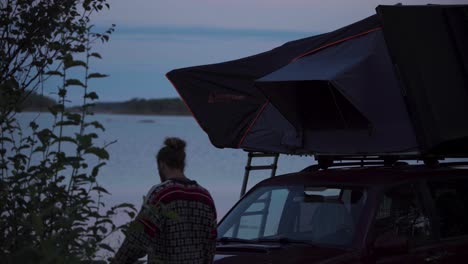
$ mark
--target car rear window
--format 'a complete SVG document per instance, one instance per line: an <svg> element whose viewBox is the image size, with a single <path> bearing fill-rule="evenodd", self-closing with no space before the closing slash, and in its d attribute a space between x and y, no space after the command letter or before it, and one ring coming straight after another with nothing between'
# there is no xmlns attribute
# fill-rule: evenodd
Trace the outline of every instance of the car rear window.
<svg viewBox="0 0 468 264"><path fill-rule="evenodd" d="M438 215L441 238L447 238L468 235L468 179L451 179L432 181L429 182L429 186L430 190Z"/></svg>
<svg viewBox="0 0 468 264"><path fill-rule="evenodd" d="M422 243L432 238L431 230L431 226L429 218L416 187L412 184L405 184L393 188L385 193L384 194L380 202L375 219L375 231L377 235L391 233L406 237L413 243Z"/></svg>

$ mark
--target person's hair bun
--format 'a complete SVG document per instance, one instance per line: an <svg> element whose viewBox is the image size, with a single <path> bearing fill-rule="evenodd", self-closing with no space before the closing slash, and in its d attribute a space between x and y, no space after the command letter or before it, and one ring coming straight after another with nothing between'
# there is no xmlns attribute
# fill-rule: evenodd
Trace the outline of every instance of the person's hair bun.
<svg viewBox="0 0 468 264"><path fill-rule="evenodd" d="M185 149L186 143L185 141L179 138L174 137L170 137L165 139L164 143L166 146L175 150L181 150L183 151Z"/></svg>

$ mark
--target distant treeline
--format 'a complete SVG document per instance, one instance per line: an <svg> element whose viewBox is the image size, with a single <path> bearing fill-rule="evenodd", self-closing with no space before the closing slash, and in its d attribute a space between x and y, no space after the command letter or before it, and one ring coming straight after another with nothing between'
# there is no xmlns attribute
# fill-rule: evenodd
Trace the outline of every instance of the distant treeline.
<svg viewBox="0 0 468 264"><path fill-rule="evenodd" d="M21 105L21 109L28 111L48 111L48 107L52 106L56 104L55 100L49 97L45 96L35 93L31 93L31 94L27 96L23 103Z"/></svg>
<svg viewBox="0 0 468 264"><path fill-rule="evenodd" d="M182 101L178 98L170 98L166 99L133 99L128 101L122 102L105 102L97 103L95 107L93 107L93 111L97 113L104 113L127 114L145 114L152 115L150 114L159 115L189 115L190 113Z"/></svg>
<svg viewBox="0 0 468 264"><path fill-rule="evenodd" d="M165 99L134 99L123 102L102 102L96 103L92 110L93 112L98 113L125 114L163 115L189 115L190 113L182 101L178 98L169 98ZM26 111L47 111L49 106L56 104L56 101L49 97L33 93L29 96L22 105L22 109ZM70 107L69 111L79 111L79 107Z"/></svg>

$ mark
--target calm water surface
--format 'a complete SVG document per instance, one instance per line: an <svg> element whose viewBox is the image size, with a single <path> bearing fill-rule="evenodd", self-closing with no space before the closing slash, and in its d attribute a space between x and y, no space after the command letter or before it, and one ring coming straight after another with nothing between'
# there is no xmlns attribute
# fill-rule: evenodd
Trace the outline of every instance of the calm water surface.
<svg viewBox="0 0 468 264"><path fill-rule="evenodd" d="M135 204L138 208L141 206L142 198L152 186L159 183L155 159L155 155L166 137L177 136L187 141L187 160L186 175L190 178L195 180L210 191L215 201L219 220L235 203L239 197L247 158L247 154L243 150L231 149L218 149L211 144L207 136L192 117L117 115L98 114L90 118L100 121L106 129L95 143L102 145L116 140L116 142L108 147L110 159L99 174L100 182L112 195L105 198L107 205L128 202ZM278 174L286 173L300 170L313 163L312 157L280 156ZM19 123L26 124L35 119L40 126L47 126L52 121L49 113L24 113L18 116ZM251 173L250 186L268 177L269 172L255 171ZM121 215L116 219L118 223L128 221L127 216ZM259 159L257 163L269 164L272 159ZM75 133L71 129L65 133Z"/></svg>

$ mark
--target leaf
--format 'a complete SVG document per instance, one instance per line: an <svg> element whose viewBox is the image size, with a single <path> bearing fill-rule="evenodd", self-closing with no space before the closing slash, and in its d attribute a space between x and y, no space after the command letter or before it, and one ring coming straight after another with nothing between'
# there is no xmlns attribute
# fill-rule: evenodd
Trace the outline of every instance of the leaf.
<svg viewBox="0 0 468 264"><path fill-rule="evenodd" d="M39 153L37 152L41 153L46 151L47 147L46 145L42 145L44 146L36 147L33 151L33 153Z"/></svg>
<svg viewBox="0 0 468 264"><path fill-rule="evenodd" d="M101 244L98 245L101 247L101 248L112 252L115 253L115 250L113 248L106 244L101 243Z"/></svg>
<svg viewBox="0 0 468 264"><path fill-rule="evenodd" d="M76 140L73 138L67 136L64 136L60 137L53 141L51 144L53 144L57 142L66 142L75 143L76 145Z"/></svg>
<svg viewBox="0 0 468 264"><path fill-rule="evenodd" d="M101 220L96 221L95 225L103 224L107 223L108 224L114 225L113 221L109 219L105 218L103 219L99 219Z"/></svg>
<svg viewBox="0 0 468 264"><path fill-rule="evenodd" d="M67 92L67 90L65 89L59 89L58 95L63 98L64 97L66 96Z"/></svg>
<svg viewBox="0 0 468 264"><path fill-rule="evenodd" d="M49 71L45 73L45 75L49 75L51 76L56 75L54 76L59 76L63 77L63 73L62 73L58 71Z"/></svg>
<svg viewBox="0 0 468 264"><path fill-rule="evenodd" d="M63 126L76 126L80 124L74 121L60 121L56 124L58 127Z"/></svg>
<svg viewBox="0 0 468 264"><path fill-rule="evenodd" d="M104 149L103 148L91 147L92 148L87 148L85 151L85 153L92 154L98 157L98 158L107 160L109 159L109 155L107 151Z"/></svg>
<svg viewBox="0 0 468 264"><path fill-rule="evenodd" d="M102 56L98 53L94 52L90 54L89 57L93 57L97 58L102 59Z"/></svg>
<svg viewBox="0 0 468 264"><path fill-rule="evenodd" d="M87 68L87 64L83 61L77 60L64 60L64 65L65 69L68 69L74 67L81 66L85 68Z"/></svg>
<svg viewBox="0 0 468 264"><path fill-rule="evenodd" d="M71 85L77 86L86 87L80 80L76 79L67 79L65 83L65 86L73 86Z"/></svg>
<svg viewBox="0 0 468 264"><path fill-rule="evenodd" d="M91 189L99 192L102 192L108 194L110 194L105 188L98 186L94 187Z"/></svg>
<svg viewBox="0 0 468 264"><path fill-rule="evenodd" d="M132 211L125 211L130 218L133 219L135 217L136 213Z"/></svg>
<svg viewBox="0 0 468 264"><path fill-rule="evenodd" d="M70 113L67 115L67 119L71 121L74 121L78 123L81 121L81 115L79 114L74 113Z"/></svg>
<svg viewBox="0 0 468 264"><path fill-rule="evenodd" d="M85 135L88 136L92 138L98 138L98 135L95 133L90 133Z"/></svg>
<svg viewBox="0 0 468 264"><path fill-rule="evenodd" d="M86 49L86 47L82 44L78 45L73 49L77 52L84 52Z"/></svg>
<svg viewBox="0 0 468 264"><path fill-rule="evenodd" d="M38 126L39 127L37 123L33 121L32 122L31 121L29 125L32 129L33 130L37 130Z"/></svg>
<svg viewBox="0 0 468 264"><path fill-rule="evenodd" d="M130 203L122 203L118 205L117 205L111 208L113 209L116 210L114 209L125 208L130 208L136 211L136 209L134 205Z"/></svg>
<svg viewBox="0 0 468 264"><path fill-rule="evenodd" d="M64 110L64 106L61 104L56 104L50 107L48 107L49 110L52 115L57 116L57 115L59 112L63 112Z"/></svg>
<svg viewBox="0 0 468 264"><path fill-rule="evenodd" d="M47 145L49 140L53 137L53 134L51 130L47 129L44 129L40 131L36 133L36 134L38 138L41 142L43 145Z"/></svg>
<svg viewBox="0 0 468 264"><path fill-rule="evenodd" d="M103 162L93 167L91 174L92 177L97 177L98 173L100 168L106 164L107 163Z"/></svg>
<svg viewBox="0 0 468 264"><path fill-rule="evenodd" d="M91 92L86 94L85 93L85 98L90 98L91 100L95 100L99 99L99 98L96 92Z"/></svg>
<svg viewBox="0 0 468 264"><path fill-rule="evenodd" d="M104 78L109 76L109 75L98 73L91 73L88 75L88 79L99 78Z"/></svg>
<svg viewBox="0 0 468 264"><path fill-rule="evenodd" d="M16 148L20 151L24 149L29 149L31 146L27 144L23 145L22 145L18 148Z"/></svg>
<svg viewBox="0 0 468 264"><path fill-rule="evenodd" d="M13 140L9 138L5 137L0 137L0 142L13 142Z"/></svg>
<svg viewBox="0 0 468 264"><path fill-rule="evenodd" d="M91 147L92 145L92 137L88 135L82 135L76 134L76 137L78 144L81 149L85 149Z"/></svg>
<svg viewBox="0 0 468 264"><path fill-rule="evenodd" d="M105 131L105 129L103 125L97 121L92 121L94 122L87 123L86 126L93 126L97 129L102 129L100 130Z"/></svg>

